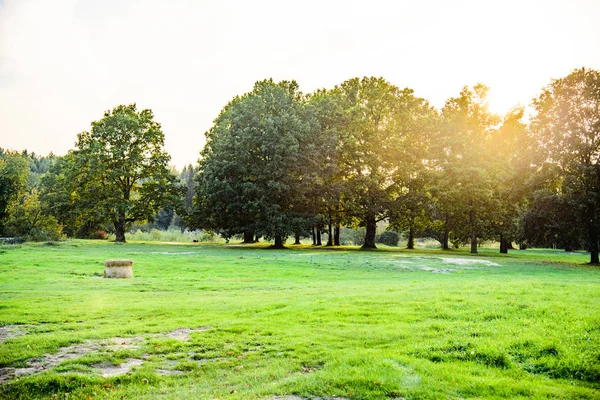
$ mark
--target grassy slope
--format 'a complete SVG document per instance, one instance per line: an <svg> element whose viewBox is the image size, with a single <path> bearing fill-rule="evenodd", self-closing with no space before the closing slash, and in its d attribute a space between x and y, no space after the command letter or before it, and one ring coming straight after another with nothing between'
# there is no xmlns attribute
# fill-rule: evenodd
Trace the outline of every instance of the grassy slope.
<svg viewBox="0 0 600 400"><path fill-rule="evenodd" d="M0 397L41 397L70 392L74 397L119 398L264 398L278 394L376 399L385 397L422 398L600 398L600 269L585 266L586 255L530 250L502 256L490 251L471 259L492 261L501 265L455 265L442 262L441 257L471 257L463 252L358 251L351 249L320 251L308 248L281 251L219 245L117 244L104 242L66 241L57 246L31 245L0 249L0 325L29 324L31 333L0 344L0 367L21 365L29 358L57 351L59 347L87 340L165 332L180 328L211 327L208 331L194 333L190 342L182 343L172 339L149 338L142 349L89 355L78 361L68 361L51 372L19 379L0 388ZM105 379L87 373L89 366L102 360L118 363L127 358L150 355L142 367L127 376ZM134 280L101 280L104 259L134 258ZM155 371L170 360L187 373L176 376L158 376ZM439 274L420 268L452 268L451 274Z"/></svg>

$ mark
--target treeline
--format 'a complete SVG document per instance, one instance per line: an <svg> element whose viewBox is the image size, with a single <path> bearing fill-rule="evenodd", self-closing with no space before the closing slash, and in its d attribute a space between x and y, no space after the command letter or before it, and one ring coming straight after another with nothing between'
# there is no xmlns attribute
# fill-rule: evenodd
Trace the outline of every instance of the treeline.
<svg viewBox="0 0 600 400"><path fill-rule="evenodd" d="M487 88L481 85L466 87L438 111L408 89L400 89L381 78L351 79L330 90L320 90L309 95L302 94L295 82L259 81L250 93L235 98L224 108L207 135L207 143L202 153L194 211L189 220L192 226L217 231L226 236L243 233L246 242L260 235L273 240L276 248L282 246L286 238L307 236L327 231L328 245L336 245L340 226L361 226L366 228L363 248L374 248L377 222L387 220L391 229L406 232L410 249L416 236L429 236L439 240L443 248L470 244L473 253L481 240L498 240L504 253L515 242L522 246L554 246L592 251L592 262L598 263L598 218L600 186L598 171L598 149L600 137L600 80L598 71L579 69L562 79L553 80L533 102L533 114L527 119L522 108L513 109L504 116L493 115L487 108Z"/></svg>
<svg viewBox="0 0 600 400"><path fill-rule="evenodd" d="M138 111L134 105L117 107L78 136L76 148L57 161L23 193L27 177L4 181L15 169L17 154L4 151L1 158L2 200L0 212L2 234L16 234L14 216L27 199L36 199L49 226L55 223L69 236L89 236L97 231L110 230L122 242L131 223L161 218L179 218L178 227L214 231L228 238L241 234L247 243L265 237L281 248L287 239L311 236L318 245L321 233L327 233L327 245L338 246L340 227L365 227L364 248L374 248L377 222L386 220L390 230L406 233L410 249L416 237L434 237L445 248L470 244L473 253L482 240L498 240L503 253L515 242L522 247L554 247L590 250L592 263L598 263L600 192L599 154L600 136L600 72L581 68L562 79L553 80L532 103L532 115L517 107L501 117L488 111L486 86L466 87L439 110L407 89L401 89L380 78L351 79L331 89L303 95L295 82L266 80L256 83L252 91L233 99L222 111L207 134L199 165L182 177L168 167L169 157L163 149L164 135L150 110Z"/></svg>

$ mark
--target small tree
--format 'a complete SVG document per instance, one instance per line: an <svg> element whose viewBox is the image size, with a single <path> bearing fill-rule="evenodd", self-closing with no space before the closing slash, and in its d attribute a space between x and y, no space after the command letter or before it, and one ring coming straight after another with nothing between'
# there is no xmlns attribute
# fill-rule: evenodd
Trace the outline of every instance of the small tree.
<svg viewBox="0 0 600 400"><path fill-rule="evenodd" d="M58 240L62 235L62 227L54 217L44 212L38 196L37 190L33 189L31 192L24 195L17 201L12 204L9 217L6 223L6 231L9 235L14 236L24 237L29 240L37 241L50 240Z"/></svg>
<svg viewBox="0 0 600 400"><path fill-rule="evenodd" d="M29 163L26 158L15 152L5 151L0 148L0 235L4 234L4 225L9 215L11 205L26 191L27 179L29 172Z"/></svg>

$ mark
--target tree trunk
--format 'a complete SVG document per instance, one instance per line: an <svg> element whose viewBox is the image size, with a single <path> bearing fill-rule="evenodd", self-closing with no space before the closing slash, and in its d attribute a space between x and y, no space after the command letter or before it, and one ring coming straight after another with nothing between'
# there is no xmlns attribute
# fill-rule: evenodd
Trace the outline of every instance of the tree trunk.
<svg viewBox="0 0 600 400"><path fill-rule="evenodd" d="M519 246L519 250L525 250L527 249L527 245L524 243L520 243Z"/></svg>
<svg viewBox="0 0 600 400"><path fill-rule="evenodd" d="M261 236L257 235L256 234L254 242L257 243L259 242L260 237Z"/></svg>
<svg viewBox="0 0 600 400"><path fill-rule="evenodd" d="M329 214L328 231L328 235L327 246L333 246L333 239L332 228L332 224L333 222L331 217L331 213Z"/></svg>
<svg viewBox="0 0 600 400"><path fill-rule="evenodd" d="M340 246L340 228L339 224L336 223L334 230L334 246Z"/></svg>
<svg viewBox="0 0 600 400"><path fill-rule="evenodd" d="M115 241L124 243L126 242L125 237L125 226L126 224L125 219L125 215L124 213L120 213L117 221L114 222L116 238Z"/></svg>
<svg viewBox="0 0 600 400"><path fill-rule="evenodd" d="M408 241L407 245L407 249L414 249L414 230L412 226L409 229Z"/></svg>
<svg viewBox="0 0 600 400"><path fill-rule="evenodd" d="M508 252L508 248L506 238L505 240L502 234L500 234L500 253L505 254L509 253Z"/></svg>
<svg viewBox="0 0 600 400"><path fill-rule="evenodd" d="M297 233L295 235L295 240L294 244L296 245L300 245L301 244L300 239L300 235L301 234Z"/></svg>
<svg viewBox="0 0 600 400"><path fill-rule="evenodd" d="M318 246L322 246L321 229L323 228L320 226L318 226L316 230L316 245Z"/></svg>
<svg viewBox="0 0 600 400"><path fill-rule="evenodd" d="M254 235L252 231L244 231L243 234L243 243L254 243Z"/></svg>
<svg viewBox="0 0 600 400"><path fill-rule="evenodd" d="M599 245L598 241L599 239L598 228L595 224L591 224L589 227L590 252L590 263L595 265L600 264L599 255Z"/></svg>
<svg viewBox="0 0 600 400"><path fill-rule="evenodd" d="M284 249L283 242L281 235L275 235L274 242L274 243L273 247L277 249Z"/></svg>
<svg viewBox="0 0 600 400"><path fill-rule="evenodd" d="M376 237L376 220L374 216L368 216L366 219L366 233L364 243L362 247L364 249L376 249L375 241Z"/></svg>
<svg viewBox="0 0 600 400"><path fill-rule="evenodd" d="M477 238L476 234L472 234L471 239L471 246L470 253L474 254L478 253L477 248Z"/></svg>
<svg viewBox="0 0 600 400"><path fill-rule="evenodd" d="M473 209L471 208L469 212L469 223L471 227L472 232L471 239L471 248L470 253L474 254L477 253L477 236L475 232L474 221L475 218ZM472 207L472 201L469 201L469 206Z"/></svg>
<svg viewBox="0 0 600 400"><path fill-rule="evenodd" d="M313 225L312 230L312 234L313 246L316 246L317 242L316 237L315 227Z"/></svg>
<svg viewBox="0 0 600 400"><path fill-rule="evenodd" d="M449 231L448 227L449 221L449 217L448 213L445 213L445 219L444 232L442 242L442 249L445 250L449 250Z"/></svg>

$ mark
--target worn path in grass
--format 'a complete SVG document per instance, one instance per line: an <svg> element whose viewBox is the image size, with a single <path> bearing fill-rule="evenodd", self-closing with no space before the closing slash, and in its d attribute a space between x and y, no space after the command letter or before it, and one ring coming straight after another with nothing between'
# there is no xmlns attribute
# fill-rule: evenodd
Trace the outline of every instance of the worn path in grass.
<svg viewBox="0 0 600 400"><path fill-rule="evenodd" d="M0 250L0 351L1 396L8 398L64 397L89 398L213 398L266 399L275 397L376 399L383 398L600 398L600 269L584 265L586 254L528 250L500 256L490 251L473 257L463 252L358 251L354 249L322 250L307 248L273 251L254 246L130 244L68 240L56 246L40 245L4 246ZM105 258L129 258L135 260L133 280L102 279ZM23 372L17 379L13 371Z"/></svg>

